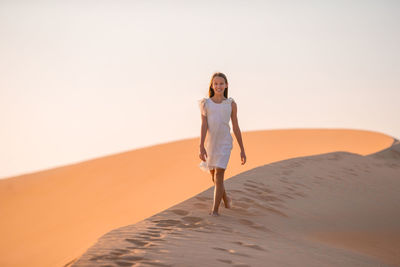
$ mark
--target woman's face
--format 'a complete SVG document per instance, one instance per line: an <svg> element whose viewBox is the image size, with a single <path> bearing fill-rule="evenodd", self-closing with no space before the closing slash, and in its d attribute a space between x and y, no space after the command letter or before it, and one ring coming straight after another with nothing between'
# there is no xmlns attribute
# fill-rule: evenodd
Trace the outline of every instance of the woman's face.
<svg viewBox="0 0 400 267"><path fill-rule="evenodd" d="M219 95L223 96L223 94L226 87L227 89L228 84L226 83L224 78L222 77L217 76L213 78L212 88L214 89L214 93L217 95Z"/></svg>

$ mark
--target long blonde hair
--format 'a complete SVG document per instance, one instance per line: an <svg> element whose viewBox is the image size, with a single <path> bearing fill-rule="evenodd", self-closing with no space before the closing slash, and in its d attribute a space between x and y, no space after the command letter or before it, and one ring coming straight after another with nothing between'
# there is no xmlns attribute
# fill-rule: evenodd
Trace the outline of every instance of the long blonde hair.
<svg viewBox="0 0 400 267"><path fill-rule="evenodd" d="M226 84L228 84L227 78L226 75L220 72L215 72L212 76L209 87L209 97L211 98L215 93L213 87L212 89L213 79L216 77L222 77L225 81ZM224 93L225 98L228 98L228 85L225 89L223 95Z"/></svg>

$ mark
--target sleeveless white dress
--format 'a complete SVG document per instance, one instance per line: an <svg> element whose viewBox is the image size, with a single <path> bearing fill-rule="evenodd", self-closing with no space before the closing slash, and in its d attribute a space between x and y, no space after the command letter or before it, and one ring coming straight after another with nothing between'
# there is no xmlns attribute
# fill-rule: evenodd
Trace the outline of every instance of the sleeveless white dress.
<svg viewBox="0 0 400 267"><path fill-rule="evenodd" d="M210 170L217 168L215 167L226 169L233 146L233 139L231 135L229 121L230 121L232 108L231 103L236 101L230 97L217 104L209 98L202 98L199 103L201 114L207 116L208 128L205 143L205 147L207 154L206 161L202 161L199 165L200 169L206 172L210 172Z"/></svg>

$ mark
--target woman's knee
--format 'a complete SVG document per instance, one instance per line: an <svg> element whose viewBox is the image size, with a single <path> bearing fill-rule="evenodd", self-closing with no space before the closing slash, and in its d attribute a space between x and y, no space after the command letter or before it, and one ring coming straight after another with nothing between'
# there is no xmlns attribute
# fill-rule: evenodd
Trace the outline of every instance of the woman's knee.
<svg viewBox="0 0 400 267"><path fill-rule="evenodd" d="M221 168L216 168L216 176L223 176L225 171L225 169Z"/></svg>
<svg viewBox="0 0 400 267"><path fill-rule="evenodd" d="M221 184L223 183L224 177L224 171L226 170L222 169L218 169L217 167L215 177L215 182Z"/></svg>

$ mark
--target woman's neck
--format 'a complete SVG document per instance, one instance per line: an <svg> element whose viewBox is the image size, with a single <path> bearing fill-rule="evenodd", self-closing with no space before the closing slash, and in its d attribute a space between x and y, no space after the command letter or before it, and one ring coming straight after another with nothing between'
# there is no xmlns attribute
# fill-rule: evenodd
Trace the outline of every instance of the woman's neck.
<svg viewBox="0 0 400 267"><path fill-rule="evenodd" d="M221 101L225 99L226 98L222 95L213 94L215 95L212 97L214 100L218 100Z"/></svg>

